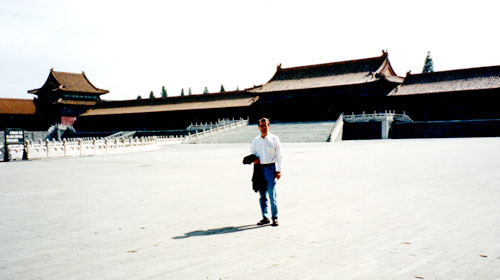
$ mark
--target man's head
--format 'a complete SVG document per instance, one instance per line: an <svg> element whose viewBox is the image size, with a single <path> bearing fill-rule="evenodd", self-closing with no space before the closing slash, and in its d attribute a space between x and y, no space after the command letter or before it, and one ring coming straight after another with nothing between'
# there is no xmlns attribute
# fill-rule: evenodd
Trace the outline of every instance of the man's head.
<svg viewBox="0 0 500 280"><path fill-rule="evenodd" d="M260 132L263 137L267 136L270 124L270 123L269 119L265 118L261 118L258 122Z"/></svg>

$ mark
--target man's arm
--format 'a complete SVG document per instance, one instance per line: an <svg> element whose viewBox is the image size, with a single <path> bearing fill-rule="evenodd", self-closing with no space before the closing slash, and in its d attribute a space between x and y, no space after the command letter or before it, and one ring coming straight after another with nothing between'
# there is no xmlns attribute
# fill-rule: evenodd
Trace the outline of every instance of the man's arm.
<svg viewBox="0 0 500 280"><path fill-rule="evenodd" d="M279 138L277 138L276 149L276 178L279 179L281 178L282 164L282 158L283 158L282 154L282 150L281 145Z"/></svg>
<svg viewBox="0 0 500 280"><path fill-rule="evenodd" d="M257 157L257 154L255 150L255 139L254 139L251 144L250 151L250 153L256 155ZM260 164L260 161L258 157L257 158L253 163L256 164Z"/></svg>

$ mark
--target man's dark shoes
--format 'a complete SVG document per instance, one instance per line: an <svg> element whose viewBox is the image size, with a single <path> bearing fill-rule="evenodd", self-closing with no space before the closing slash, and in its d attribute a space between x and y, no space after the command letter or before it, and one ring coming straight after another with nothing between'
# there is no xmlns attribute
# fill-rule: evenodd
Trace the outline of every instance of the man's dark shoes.
<svg viewBox="0 0 500 280"><path fill-rule="evenodd" d="M265 218L263 219L256 224L259 225L263 225L271 223L269 222L271 221L267 218Z"/></svg>
<svg viewBox="0 0 500 280"><path fill-rule="evenodd" d="M272 224L272 226L278 226L279 225L278 220L277 218L274 218Z"/></svg>

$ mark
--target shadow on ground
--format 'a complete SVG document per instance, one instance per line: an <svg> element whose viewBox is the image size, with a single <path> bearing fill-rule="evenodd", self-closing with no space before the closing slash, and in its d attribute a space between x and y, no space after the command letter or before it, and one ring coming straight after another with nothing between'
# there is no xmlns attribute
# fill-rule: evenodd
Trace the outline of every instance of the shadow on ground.
<svg viewBox="0 0 500 280"><path fill-rule="evenodd" d="M232 233L261 228L269 226L270 225L243 225L245 226L241 226L233 227L234 226L212 229L202 230L198 230L186 233L182 236L178 236L172 238L174 239L182 239L190 237L201 236L206 236L219 234L223 234Z"/></svg>

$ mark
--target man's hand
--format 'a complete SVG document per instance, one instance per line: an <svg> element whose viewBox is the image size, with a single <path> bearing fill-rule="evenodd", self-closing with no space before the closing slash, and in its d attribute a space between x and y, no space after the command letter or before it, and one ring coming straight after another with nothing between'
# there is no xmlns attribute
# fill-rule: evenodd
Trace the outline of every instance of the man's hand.
<svg viewBox="0 0 500 280"><path fill-rule="evenodd" d="M260 160L258 158L252 163L255 164L260 164Z"/></svg>
<svg viewBox="0 0 500 280"><path fill-rule="evenodd" d="M281 172L276 172L276 178L279 180L281 177Z"/></svg>

